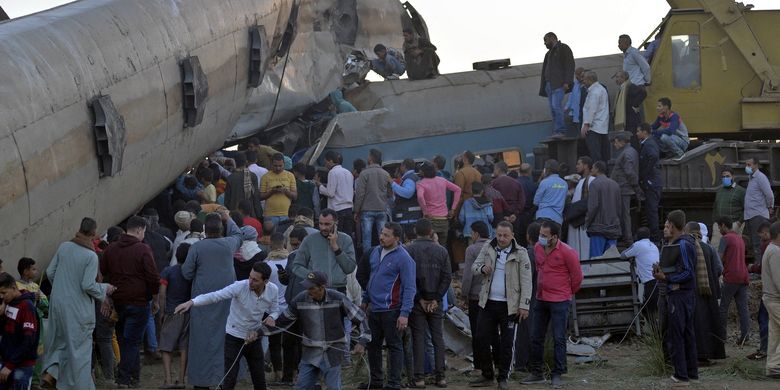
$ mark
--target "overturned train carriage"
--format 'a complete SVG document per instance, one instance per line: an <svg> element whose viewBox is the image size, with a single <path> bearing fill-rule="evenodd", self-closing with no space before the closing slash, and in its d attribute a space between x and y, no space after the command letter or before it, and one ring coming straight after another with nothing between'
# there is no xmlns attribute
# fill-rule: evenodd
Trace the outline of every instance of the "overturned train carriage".
<svg viewBox="0 0 780 390"><path fill-rule="evenodd" d="M167 0L125 1L81 0L50 10L0 23L0 166L4 183L0 192L0 218L6 223L0 234L0 254L7 269L15 269L18 257L34 257L44 269L60 242L71 238L84 215L97 219L100 232L122 221L170 184L187 167L224 144L226 139L239 139L269 127L284 124L340 86L344 57L353 50L367 51L376 40L399 44L404 10L400 2L379 0L265 0L181 1Z"/></svg>

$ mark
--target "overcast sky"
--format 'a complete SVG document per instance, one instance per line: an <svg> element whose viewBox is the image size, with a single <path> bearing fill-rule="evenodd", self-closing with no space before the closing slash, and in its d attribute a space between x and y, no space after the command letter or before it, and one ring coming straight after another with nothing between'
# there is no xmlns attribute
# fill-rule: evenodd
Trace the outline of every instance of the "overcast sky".
<svg viewBox="0 0 780 390"><path fill-rule="evenodd" d="M645 39L660 22L669 10L668 2L661 0L555 0L533 1L505 0L409 0L426 20L433 43L438 46L438 53L441 59L440 72L447 73L470 70L473 62L493 59L510 58L513 65L541 62L546 50L541 39L546 32L552 31L572 48L575 58L617 53L617 37L624 33L631 35L636 45ZM12 18L43 10L69 2L68 0L0 0L0 5ZM759 9L780 9L780 0L754 0L744 2L753 4Z"/></svg>

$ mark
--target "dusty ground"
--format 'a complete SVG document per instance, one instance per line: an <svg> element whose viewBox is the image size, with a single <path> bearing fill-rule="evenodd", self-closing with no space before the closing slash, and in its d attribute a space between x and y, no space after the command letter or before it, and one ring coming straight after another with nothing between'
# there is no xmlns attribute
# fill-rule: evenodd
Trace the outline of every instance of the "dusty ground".
<svg viewBox="0 0 780 390"><path fill-rule="evenodd" d="M664 375L650 373L647 366L641 363L648 360L651 350L637 337L627 339L622 345L617 345L620 335L599 349L600 356L606 361L577 365L570 356L568 363L568 373L563 376L566 389L602 389L615 390L666 389L671 388L669 378L671 371ZM732 303L728 328L729 342L726 347L728 358L720 361L713 361L715 365L700 368L701 383L689 387L693 389L750 390L776 389L780 390L780 380L770 380L763 375L765 360L757 361L746 360L745 356L756 350L758 341L758 329L755 317L758 307L758 299L760 295L760 281L752 281L750 289L751 341L741 347L736 346L738 331L736 308ZM451 355L447 357L449 389L468 389L468 383L476 373L469 372L471 364L462 357ZM143 365L141 389L156 389L162 382L163 371L161 361ZM361 362L354 366L343 370L344 389L353 389L361 382L367 380L367 371ZM519 384L519 380L526 375L517 372L510 379L510 388L535 390L540 389L549 389L548 385L524 386ZM251 383L245 381L240 383L237 389L244 390L252 389ZM104 386L98 385L98 389L112 389L116 386ZM453 285L458 291L460 287L459 281L454 281ZM282 387L268 387L272 389L285 389Z"/></svg>
<svg viewBox="0 0 780 390"><path fill-rule="evenodd" d="M631 339L618 346L616 342L606 344L600 351L601 356L607 360L599 363L579 365L574 364L573 359L569 359L568 372L563 378L567 389L662 389L670 388L668 376L648 375L639 363L648 352L645 347L635 339ZM741 390L780 389L780 381L767 380L763 375L763 368L765 361L749 361L743 357L755 350L755 344L746 345L742 348L735 347L732 342L727 348L728 358L717 362L713 366L700 369L701 383L690 388L699 389L726 389ZM450 383L449 389L466 389L471 378L465 371L470 365L461 358L454 356L448 356L449 371L447 377ZM142 389L155 389L161 383L162 371L161 363L145 364L142 371ZM365 369L359 366L344 369L344 388L353 389L366 378ZM510 388L547 389L549 386L523 386L518 383L522 375L515 374L510 382ZM252 389L251 383L245 381L239 385L238 389ZM115 387L98 385L98 389L110 389Z"/></svg>

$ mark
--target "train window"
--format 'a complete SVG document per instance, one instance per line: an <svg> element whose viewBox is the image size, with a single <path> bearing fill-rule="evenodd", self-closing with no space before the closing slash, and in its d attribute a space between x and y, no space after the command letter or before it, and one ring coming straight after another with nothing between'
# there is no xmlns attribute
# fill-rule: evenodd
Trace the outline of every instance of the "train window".
<svg viewBox="0 0 780 390"><path fill-rule="evenodd" d="M671 37L672 41L672 60L674 87L682 89L697 89L701 87L701 71L700 56L699 35L675 35Z"/></svg>

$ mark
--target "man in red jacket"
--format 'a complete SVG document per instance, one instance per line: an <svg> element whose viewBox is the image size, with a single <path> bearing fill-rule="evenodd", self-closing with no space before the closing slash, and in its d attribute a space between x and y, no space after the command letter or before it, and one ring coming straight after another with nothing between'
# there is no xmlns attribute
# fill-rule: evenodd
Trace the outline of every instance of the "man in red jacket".
<svg viewBox="0 0 780 390"><path fill-rule="evenodd" d="M747 303L749 278L745 258L745 245L743 239L732 230L733 222L729 217L721 217L716 221L722 237L718 251L723 263L723 283L721 291L720 313L722 326L727 327L727 317L732 299L736 300L740 326L740 335L739 344L743 344L747 340L750 329L750 316Z"/></svg>
<svg viewBox="0 0 780 390"><path fill-rule="evenodd" d="M3 314L0 318L2 337L0 341L0 356L2 356L2 369L0 369L0 388L6 389L29 389L37 356L37 350L39 338L39 324L35 304L35 294L27 292L23 293L17 288L16 281L12 276L3 272L0 276L0 296L3 302L2 309Z"/></svg>
<svg viewBox="0 0 780 390"><path fill-rule="evenodd" d="M140 346L148 318L147 306L150 300L155 302L153 313L157 311L155 296L158 294L160 276L155 265L152 249L142 242L145 236L147 224L145 218L134 216L128 220L126 228L127 233L120 236L119 240L111 244L105 249L100 265L100 270L106 282L116 286L117 290L112 296L119 319L116 325L121 357L117 382L119 388L128 388L137 386L140 376Z"/></svg>
<svg viewBox="0 0 780 390"><path fill-rule="evenodd" d="M566 335L569 308L572 296L580 289L583 276L577 252L560 240L560 225L553 221L545 220L542 224L538 241L534 248L537 276L536 296L537 301L533 308L533 320L529 365L532 373L520 383L525 384L546 383L542 370L544 346L547 327L551 323L554 342L554 364L551 377L551 387L556 388L563 386L561 376L566 370Z"/></svg>

